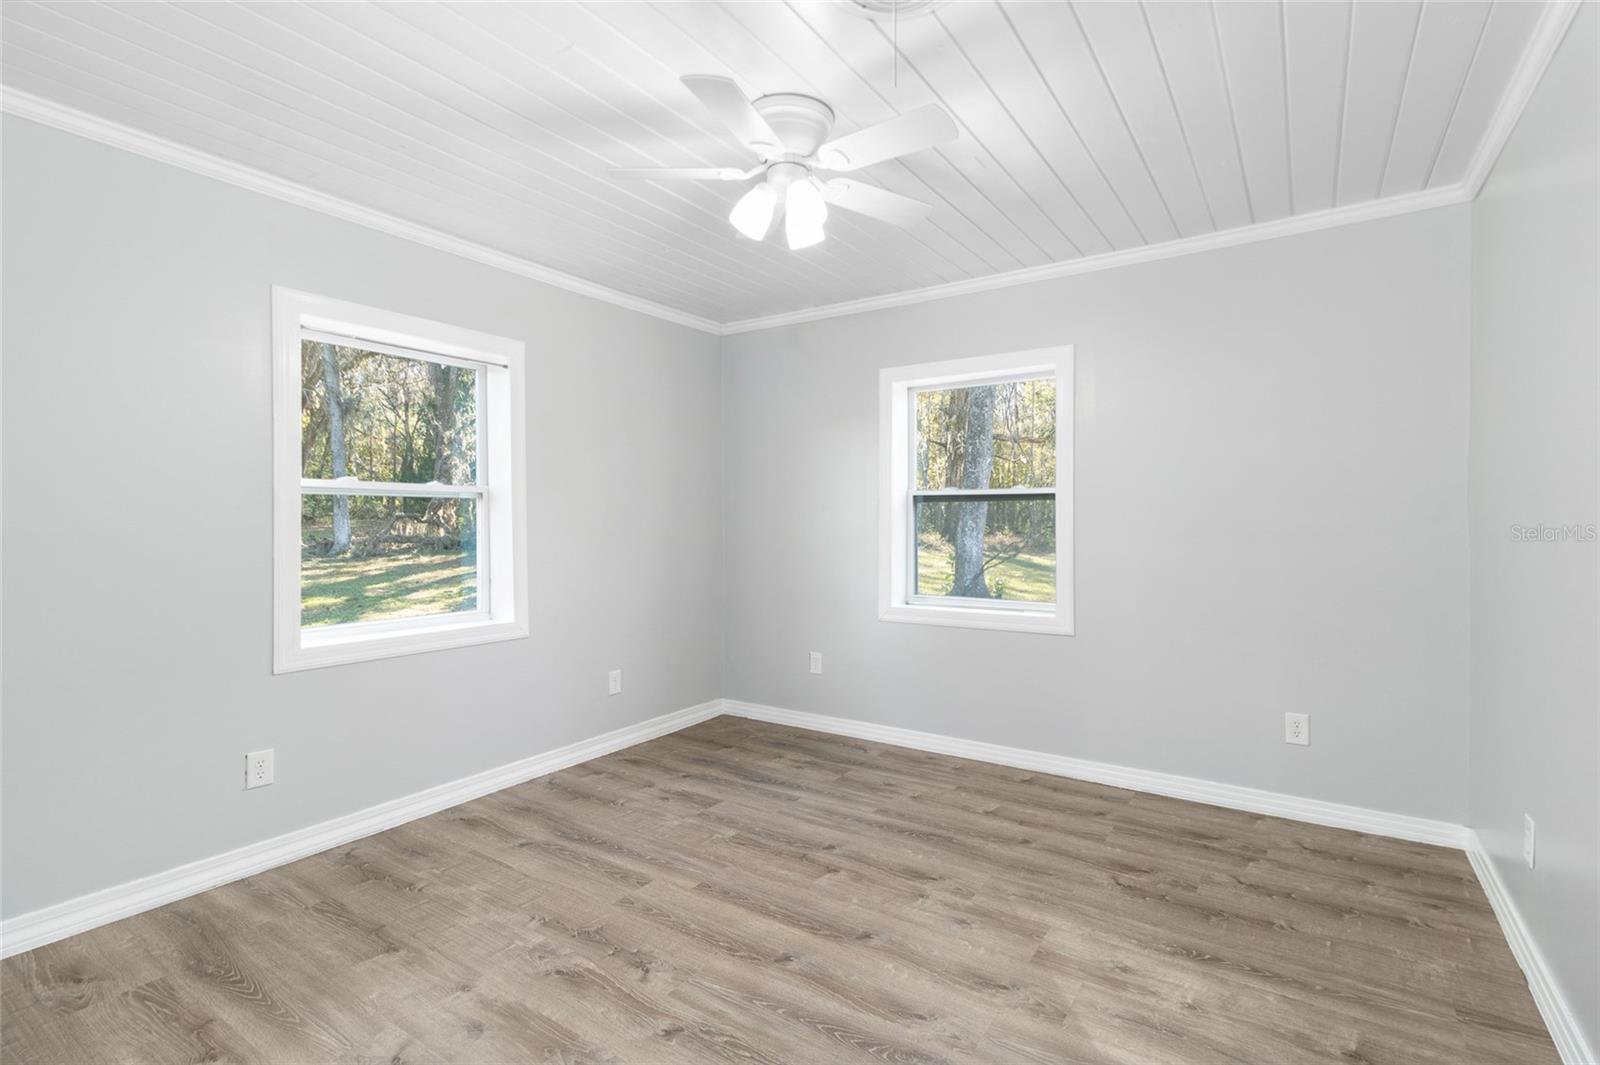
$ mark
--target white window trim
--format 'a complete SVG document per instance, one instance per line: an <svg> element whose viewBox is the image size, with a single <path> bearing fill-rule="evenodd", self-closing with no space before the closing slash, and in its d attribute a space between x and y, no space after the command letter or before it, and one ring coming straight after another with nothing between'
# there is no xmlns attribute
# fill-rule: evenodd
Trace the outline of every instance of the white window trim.
<svg viewBox="0 0 1600 1065"><path fill-rule="evenodd" d="M885 621L1060 635L1074 634L1073 459L1074 365L1071 345L882 369L880 373L880 562L879 619ZM1056 433L1056 604L1050 605L954 600L910 594L913 393L933 387L950 388L1053 374L1057 384Z"/></svg>
<svg viewBox="0 0 1600 1065"><path fill-rule="evenodd" d="M273 320L274 544L274 673L282 673L526 637L529 633L526 551L524 343L429 320L274 286L272 290ZM470 613L350 624L307 630L301 629L300 554L302 459L300 448L302 334L309 331L349 338L373 349L443 362L459 361L489 367L480 377L479 485L426 487L426 495L455 491L492 502L479 529L479 609ZM338 482L305 482L309 490L392 495L418 493L424 486L363 484L358 488Z"/></svg>

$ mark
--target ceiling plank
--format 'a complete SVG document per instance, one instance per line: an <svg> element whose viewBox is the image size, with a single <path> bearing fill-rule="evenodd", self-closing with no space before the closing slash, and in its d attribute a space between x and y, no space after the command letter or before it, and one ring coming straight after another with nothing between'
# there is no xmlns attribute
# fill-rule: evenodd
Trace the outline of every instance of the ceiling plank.
<svg viewBox="0 0 1600 1065"><path fill-rule="evenodd" d="M1058 104L1044 78L1002 10L994 3L967 3L941 17L996 98L1096 233L1077 241L1082 248L1088 242L1111 248L1133 247L1141 242L1130 215L1068 116Z"/></svg>
<svg viewBox="0 0 1600 1065"><path fill-rule="evenodd" d="M1391 149L1420 21L1422 5L1418 0L1392 0L1388 3L1355 3L1352 15L1350 67L1352 74L1347 86L1337 198L1339 205L1365 201L1378 196Z"/></svg>
<svg viewBox="0 0 1600 1065"><path fill-rule="evenodd" d="M1273 221L1295 213L1288 118L1288 87L1284 39L1284 11L1281 3L1212 3L1215 36L1226 76L1254 222Z"/></svg>
<svg viewBox="0 0 1600 1065"><path fill-rule="evenodd" d="M1180 234L1188 236L1211 232L1218 228L1166 69L1142 4L1075 4L1076 13L1128 125L1175 220Z"/></svg>
<svg viewBox="0 0 1600 1065"><path fill-rule="evenodd" d="M1456 0L1450 3L1424 4L1413 58L1393 136L1393 140L1379 193L1385 196L1413 192L1425 187L1453 110L1487 26L1490 4L1484 0Z"/></svg>
<svg viewBox="0 0 1600 1065"><path fill-rule="evenodd" d="M1208 6L1200 3L1156 3L1142 5L1194 162L1216 229L1229 229L1247 225L1252 221L1248 192L1220 53L1211 45L1213 33ZM1206 46L1194 47L1193 41L1202 41Z"/></svg>
<svg viewBox="0 0 1600 1065"><path fill-rule="evenodd" d="M1302 0L1285 5L1286 63L1294 206L1299 213L1330 209L1335 204L1347 78L1350 72L1351 4L1343 0Z"/></svg>
<svg viewBox="0 0 1600 1065"><path fill-rule="evenodd" d="M1052 259L1062 260L1107 250L1110 245L1003 102L983 69L977 66L969 49L962 42L964 36L976 43L977 34L963 34L968 12L982 11L979 5L954 5L927 18L911 20L900 27L900 46L907 51L906 65L930 86L935 100L953 114L962 129L962 139L948 149L953 155L977 148L979 160L988 159L987 167L997 167L1006 179L1001 194L1005 211L1035 237Z"/></svg>
<svg viewBox="0 0 1600 1065"><path fill-rule="evenodd" d="M1006 0L1000 5L1039 73L1047 83L1062 113L1067 116L1117 191L1144 243L1159 243L1177 238L1178 228L1118 106L1114 96L1071 9L1064 4Z"/></svg>
<svg viewBox="0 0 1600 1065"><path fill-rule="evenodd" d="M1491 8L1483 42L1477 51L1453 108L1444 138L1429 171L1428 186L1433 187L1456 183L1466 178L1467 168L1490 126L1505 90L1523 56L1543 13L1545 5L1497 0Z"/></svg>

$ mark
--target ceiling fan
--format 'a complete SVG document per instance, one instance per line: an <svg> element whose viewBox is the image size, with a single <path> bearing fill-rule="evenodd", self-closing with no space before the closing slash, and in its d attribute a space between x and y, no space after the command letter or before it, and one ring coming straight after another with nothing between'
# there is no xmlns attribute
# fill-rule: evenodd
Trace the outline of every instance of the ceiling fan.
<svg viewBox="0 0 1600 1065"><path fill-rule="evenodd" d="M831 141L834 111L823 101L804 94L772 93L751 101L731 78L707 75L682 76L681 82L756 155L759 164L751 168L614 168L609 171L615 177L660 180L744 181L763 175L738 201L728 217L738 232L754 240L764 239L781 207L788 245L793 251L822 242L829 204L901 226L910 226L928 215L930 204L846 178L821 179L816 172L847 172L927 148L958 135L952 116L933 103Z"/></svg>

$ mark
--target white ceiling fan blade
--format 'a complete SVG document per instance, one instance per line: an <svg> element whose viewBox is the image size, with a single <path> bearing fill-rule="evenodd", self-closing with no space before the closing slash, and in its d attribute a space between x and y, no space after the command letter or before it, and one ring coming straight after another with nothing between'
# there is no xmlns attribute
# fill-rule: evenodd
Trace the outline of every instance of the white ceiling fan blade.
<svg viewBox="0 0 1600 1065"><path fill-rule="evenodd" d="M658 180L738 181L754 176L759 171L759 167L747 171L736 168L609 168L608 173L613 177L629 179Z"/></svg>
<svg viewBox="0 0 1600 1065"><path fill-rule="evenodd" d="M931 205L887 190L848 179L835 179L823 184L823 198L831 204L861 214L901 226L910 226L926 218L932 209Z"/></svg>
<svg viewBox="0 0 1600 1065"><path fill-rule="evenodd" d="M705 75L687 75L679 79L701 102L707 109L725 125L746 145L763 157L770 155L779 150L781 141L735 81L725 77Z"/></svg>
<svg viewBox="0 0 1600 1065"><path fill-rule="evenodd" d="M817 152L818 164L825 169L836 171L850 171L930 147L956 137L958 132L953 118L938 104L930 104L897 117L824 144Z"/></svg>

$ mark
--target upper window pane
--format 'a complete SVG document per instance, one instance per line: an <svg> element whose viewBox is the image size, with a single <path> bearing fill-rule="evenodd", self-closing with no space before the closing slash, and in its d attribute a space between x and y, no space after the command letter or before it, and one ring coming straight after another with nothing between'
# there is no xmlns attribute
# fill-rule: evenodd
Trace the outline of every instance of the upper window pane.
<svg viewBox="0 0 1600 1065"><path fill-rule="evenodd" d="M988 385L916 391L915 490L1055 487L1056 426L1056 385L1053 377Z"/></svg>
<svg viewBox="0 0 1600 1065"><path fill-rule="evenodd" d="M366 481L461 484L476 483L478 370L307 339L301 342L301 435L302 477L320 479L353 476Z"/></svg>

